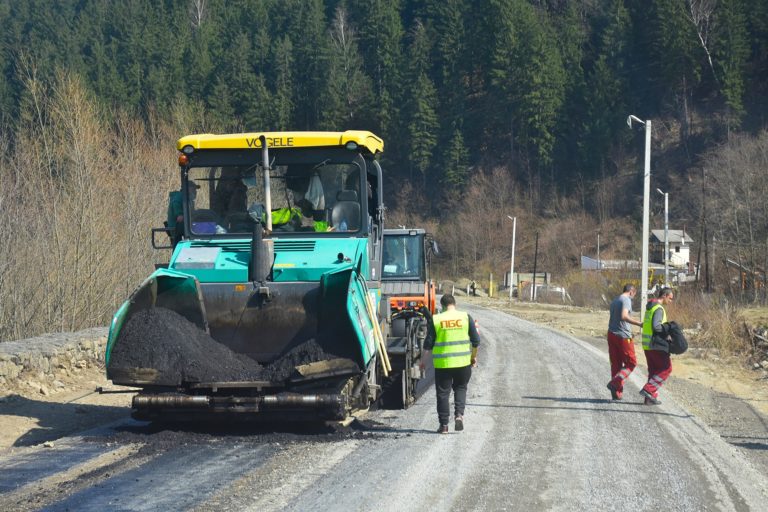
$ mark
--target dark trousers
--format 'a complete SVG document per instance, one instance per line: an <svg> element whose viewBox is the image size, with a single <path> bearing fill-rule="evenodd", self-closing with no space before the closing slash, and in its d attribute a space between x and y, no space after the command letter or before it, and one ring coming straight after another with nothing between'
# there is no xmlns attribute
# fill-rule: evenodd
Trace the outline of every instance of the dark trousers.
<svg viewBox="0 0 768 512"><path fill-rule="evenodd" d="M454 416L464 415L468 383L471 377L471 365L459 368L451 368L435 369L435 382L437 402L437 409L440 425L447 425L450 417L450 404L449 402L451 390L454 392Z"/></svg>

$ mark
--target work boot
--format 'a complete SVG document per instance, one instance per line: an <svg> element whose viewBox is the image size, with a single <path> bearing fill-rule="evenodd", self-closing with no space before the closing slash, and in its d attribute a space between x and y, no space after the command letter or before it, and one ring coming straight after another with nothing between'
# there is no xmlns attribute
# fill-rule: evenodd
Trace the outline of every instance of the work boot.
<svg viewBox="0 0 768 512"><path fill-rule="evenodd" d="M448 425L443 425L441 424L437 430L437 433L440 434L446 434L449 432Z"/></svg>
<svg viewBox="0 0 768 512"><path fill-rule="evenodd" d="M644 398L644 404L647 405L659 405L662 403L658 398L653 396L651 393L644 389L643 388L640 392L640 393Z"/></svg>
<svg viewBox="0 0 768 512"><path fill-rule="evenodd" d="M620 400L624 397L623 396L622 392L617 390L615 386L612 382L607 383L607 388L610 390L611 394L613 400Z"/></svg>
<svg viewBox="0 0 768 512"><path fill-rule="evenodd" d="M455 417L455 430L457 431L461 431L464 429L463 420L463 416L460 415Z"/></svg>

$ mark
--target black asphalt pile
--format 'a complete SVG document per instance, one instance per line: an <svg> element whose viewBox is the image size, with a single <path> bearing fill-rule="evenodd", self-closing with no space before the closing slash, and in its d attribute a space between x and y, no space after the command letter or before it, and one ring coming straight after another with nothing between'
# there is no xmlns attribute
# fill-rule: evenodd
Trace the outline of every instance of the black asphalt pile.
<svg viewBox="0 0 768 512"><path fill-rule="evenodd" d="M283 382L292 375L296 366L321 361L336 359L336 355L325 352L315 339L311 339L297 346L267 366L263 366L246 355L237 353L214 339L184 317L169 309L157 307L137 312L123 327L118 340L111 352L109 370L151 369L157 372L153 379L156 383L164 385L179 385L184 382L213 382L258 381Z"/></svg>
<svg viewBox="0 0 768 512"><path fill-rule="evenodd" d="M218 342L187 319L172 310L157 307L138 312L123 326L120 336L111 353L109 368L124 370L146 368L156 370L158 375L153 379L159 384L177 385L183 382L211 382L264 380L262 376L264 368L255 361L245 355L236 353L224 345Z"/></svg>
<svg viewBox="0 0 768 512"><path fill-rule="evenodd" d="M323 361L337 358L337 356L325 352L315 339L310 339L291 350L273 362L264 369L263 376L264 380L275 382L281 382L291 376L295 367L314 362Z"/></svg>

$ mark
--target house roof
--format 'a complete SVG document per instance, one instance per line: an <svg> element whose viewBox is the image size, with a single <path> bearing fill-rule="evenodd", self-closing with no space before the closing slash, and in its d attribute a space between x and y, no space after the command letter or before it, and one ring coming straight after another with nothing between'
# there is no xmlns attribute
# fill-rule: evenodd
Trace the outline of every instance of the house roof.
<svg viewBox="0 0 768 512"><path fill-rule="evenodd" d="M682 243L689 244L695 241L683 230L672 230L668 230L669 238L669 243ZM653 242L664 243L665 241L664 233L665 233L663 229L651 230L651 241Z"/></svg>

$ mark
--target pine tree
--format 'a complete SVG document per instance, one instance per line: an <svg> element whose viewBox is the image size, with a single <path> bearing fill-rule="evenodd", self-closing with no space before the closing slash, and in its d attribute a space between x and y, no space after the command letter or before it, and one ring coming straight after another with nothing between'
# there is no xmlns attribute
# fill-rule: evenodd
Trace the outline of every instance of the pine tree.
<svg viewBox="0 0 768 512"><path fill-rule="evenodd" d="M577 125L586 133L579 145L579 152L590 177L599 177L604 175L604 165L612 146L622 139L620 134L628 134L628 131L621 129L629 108L624 99L627 95L626 66L627 40L630 23L629 13L624 6L624 0L608 0L605 10L604 25L597 35L597 48L596 59L587 77L587 86L583 98L586 110L581 118L585 121Z"/></svg>
<svg viewBox="0 0 768 512"><path fill-rule="evenodd" d="M500 112L513 117L515 126L519 128L513 140L519 140L523 150L541 166L547 166L551 161L554 142L554 129L559 112L563 104L566 77L560 52L556 45L555 33L545 19L523 0L496 0L494 4L499 26L494 51L494 59L491 78L501 102Z"/></svg>
<svg viewBox="0 0 768 512"><path fill-rule="evenodd" d="M651 73L655 73L659 78L659 93L665 99L665 103L674 106L681 123L681 141L686 142L690 133L691 113L691 99L693 90L697 87L701 79L701 70L699 58L700 46L693 26L688 19L684 3L677 0L655 0L655 9L650 11L652 16L650 30L652 41L653 57ZM664 93L671 90L672 98Z"/></svg>
<svg viewBox="0 0 768 512"><path fill-rule="evenodd" d="M449 127L464 124L466 90L465 87L467 71L466 62L466 53L465 10L470 6L462 0L428 0L426 7L429 17L427 27L430 37L434 41L433 50L435 70L434 81L437 88L440 105L442 133L440 139L446 142L454 137L454 131Z"/></svg>
<svg viewBox="0 0 768 512"><path fill-rule="evenodd" d="M292 18L295 22L295 28L288 33L293 47L293 68L292 75L297 78L292 85L294 102L294 121L296 129L317 129L320 116L321 91L327 78L327 71L324 60L328 54L328 44L326 18L324 13L322 0L300 0L293 10L295 14Z"/></svg>
<svg viewBox="0 0 768 512"><path fill-rule="evenodd" d="M273 117L273 112L272 108L273 102L272 96L267 86L263 75L258 73L253 80L249 89L251 99L246 108L243 118L244 126L246 131L267 131L278 128L271 124Z"/></svg>
<svg viewBox="0 0 768 512"><path fill-rule="evenodd" d="M719 70L721 89L727 107L726 120L728 131L734 128L738 128L745 113L744 103L746 63L749 56L749 47L745 6L741 0L722 0L718 5L716 13L717 17L716 29L714 34L715 56L715 66Z"/></svg>
<svg viewBox="0 0 768 512"><path fill-rule="evenodd" d="M331 42L327 56L327 76L326 89L323 93L324 103L321 113L321 126L326 129L335 130L345 130L365 126L365 118L370 109L372 96L370 79L363 73L362 60L358 50L355 31L349 23L346 11L340 6L336 12L329 36Z"/></svg>
<svg viewBox="0 0 768 512"><path fill-rule="evenodd" d="M436 89L427 74L429 70L429 52L430 46L424 26L418 20L412 32L412 42L408 51L410 66L408 72L408 81L411 85L407 95L405 116L407 120L408 146L409 151L408 156L411 168L417 170L421 177L422 190L426 190L427 175L430 167L434 162L434 150L437 143L438 123Z"/></svg>
<svg viewBox="0 0 768 512"><path fill-rule="evenodd" d="M404 33L400 12L400 0L379 0L371 1L353 0L350 4L350 12L358 15L352 17L359 29L359 37L360 51L366 73L372 80L373 92L375 96L375 116L373 129L380 130L390 138L396 136L399 123L399 107L402 96L402 74L401 70L403 59L401 46L403 41ZM392 146L398 147L399 143Z"/></svg>
<svg viewBox="0 0 768 512"><path fill-rule="evenodd" d="M272 100L273 109L274 129L279 130L286 130L291 128L292 115L293 111L293 101L291 96L293 91L293 79L292 75L293 61L293 49L291 41L287 36L283 36L275 46L273 59L275 68L275 91Z"/></svg>
<svg viewBox="0 0 768 512"><path fill-rule="evenodd" d="M469 173L469 156L468 151L465 145L463 136L460 129L455 128L448 144L445 148L443 156L444 166L444 172L443 183L447 185L449 189L462 189L466 183Z"/></svg>

